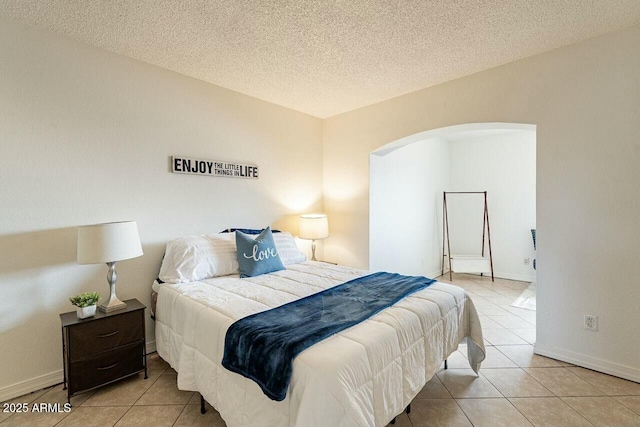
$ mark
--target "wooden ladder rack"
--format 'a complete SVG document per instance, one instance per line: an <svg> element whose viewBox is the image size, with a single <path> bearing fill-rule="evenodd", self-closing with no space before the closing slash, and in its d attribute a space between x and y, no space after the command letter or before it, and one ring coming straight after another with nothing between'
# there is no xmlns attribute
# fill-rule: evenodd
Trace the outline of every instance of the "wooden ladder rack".
<svg viewBox="0 0 640 427"><path fill-rule="evenodd" d="M487 191L479 192L444 192L443 194L443 247L442 270L442 275L444 275L445 258L448 257L449 275L451 281L455 266L456 272L477 273L483 274L491 272L492 281L494 281L494 275L492 254L487 195ZM484 200L482 243L481 256L457 255L452 255L450 246L449 229L447 202L447 194L483 194ZM485 258L485 231L487 236L488 246L489 258Z"/></svg>

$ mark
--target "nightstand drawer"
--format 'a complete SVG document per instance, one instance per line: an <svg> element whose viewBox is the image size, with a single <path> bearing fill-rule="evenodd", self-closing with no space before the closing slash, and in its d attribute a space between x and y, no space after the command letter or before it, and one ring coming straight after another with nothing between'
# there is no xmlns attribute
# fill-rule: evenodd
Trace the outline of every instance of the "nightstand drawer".
<svg viewBox="0 0 640 427"><path fill-rule="evenodd" d="M144 361L144 341L134 343L101 353L93 355L83 360L70 363L69 376L69 385L71 394L81 390L85 390L119 379L131 374L145 370Z"/></svg>
<svg viewBox="0 0 640 427"><path fill-rule="evenodd" d="M98 321L94 321L75 325L69 328L70 340L69 350L70 356L72 362L84 357L127 344L144 339L144 323L142 317L145 313L140 310L111 317Z"/></svg>
<svg viewBox="0 0 640 427"><path fill-rule="evenodd" d="M72 396L144 371L147 379L145 336L145 306L136 299L125 300L126 308L108 313L98 311L92 318L78 319L75 311L60 314L62 329L64 388L67 392L67 402L69 403Z"/></svg>

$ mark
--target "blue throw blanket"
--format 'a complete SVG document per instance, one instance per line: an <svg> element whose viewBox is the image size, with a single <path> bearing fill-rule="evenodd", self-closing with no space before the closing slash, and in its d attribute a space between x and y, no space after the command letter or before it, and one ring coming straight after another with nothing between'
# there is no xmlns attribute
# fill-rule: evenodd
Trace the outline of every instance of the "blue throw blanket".
<svg viewBox="0 0 640 427"><path fill-rule="evenodd" d="M407 296L432 284L435 280L423 277L413 277L381 272L359 278L267 311L258 313L241 319L232 324L226 334L224 354L222 365L226 368L256 382L271 400L282 401L285 397L291 379L293 359L300 353L309 347L328 337L363 321L392 305Z"/></svg>

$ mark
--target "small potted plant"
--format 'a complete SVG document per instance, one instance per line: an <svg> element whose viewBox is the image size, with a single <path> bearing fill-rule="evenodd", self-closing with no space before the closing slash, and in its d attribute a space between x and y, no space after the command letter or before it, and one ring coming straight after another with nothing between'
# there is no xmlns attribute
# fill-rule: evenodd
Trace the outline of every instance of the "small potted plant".
<svg viewBox="0 0 640 427"><path fill-rule="evenodd" d="M96 312L96 304L101 296L96 292L92 292L88 293L85 293L71 297L69 299L71 303L77 307L77 318L82 319L94 316Z"/></svg>

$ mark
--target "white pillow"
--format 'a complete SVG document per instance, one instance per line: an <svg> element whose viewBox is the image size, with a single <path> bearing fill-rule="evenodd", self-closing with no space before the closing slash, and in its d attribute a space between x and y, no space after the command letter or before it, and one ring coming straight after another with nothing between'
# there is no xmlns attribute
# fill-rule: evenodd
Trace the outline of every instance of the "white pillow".
<svg viewBox="0 0 640 427"><path fill-rule="evenodd" d="M273 234L275 245L281 260L285 266L307 261L307 256L299 250L292 235L287 232L278 232Z"/></svg>
<svg viewBox="0 0 640 427"><path fill-rule="evenodd" d="M237 259L237 250L235 240L235 233L221 233L197 236L190 236L179 238L168 243L166 249L159 275L159 279L168 283L182 283L196 281L239 273L239 267ZM286 266L306 261L308 257L299 250L292 235L287 232L273 233L275 245L282 262ZM258 237L252 234L253 238Z"/></svg>
<svg viewBox="0 0 640 427"><path fill-rule="evenodd" d="M195 281L238 273L239 268L237 260L237 253L234 233L222 233L198 236L188 236L171 241L167 245L159 276L162 281L170 283L179 283Z"/></svg>

